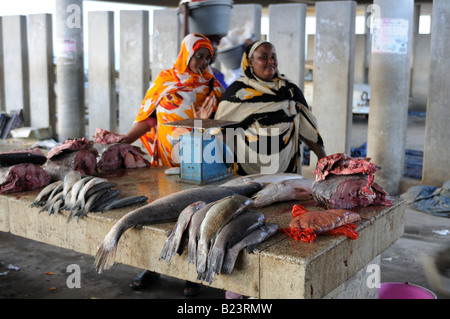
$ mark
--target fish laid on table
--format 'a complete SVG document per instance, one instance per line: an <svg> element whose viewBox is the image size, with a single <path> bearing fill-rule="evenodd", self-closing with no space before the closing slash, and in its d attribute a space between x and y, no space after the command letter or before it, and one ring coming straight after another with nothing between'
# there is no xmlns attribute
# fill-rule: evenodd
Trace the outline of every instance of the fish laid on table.
<svg viewBox="0 0 450 319"><path fill-rule="evenodd" d="M366 175L361 174L343 175L336 175L330 174L325 180L315 181L312 188L312 195L317 203L324 205L328 208L343 209L351 209L357 207L362 207L370 205L377 205L392 206L392 202L387 198L387 194L382 187Z"/></svg>
<svg viewBox="0 0 450 319"><path fill-rule="evenodd" d="M117 186L117 184L113 182L106 181L97 184L92 187L87 191L85 196L86 198L86 199L91 197L91 195L100 191L101 190L107 190Z"/></svg>
<svg viewBox="0 0 450 319"><path fill-rule="evenodd" d="M68 193L72 188L75 183L79 181L82 177L81 173L77 171L71 170L73 171L68 172L64 178L63 198L64 197L65 199Z"/></svg>
<svg viewBox="0 0 450 319"><path fill-rule="evenodd" d="M57 215L60 210L69 210L67 221L69 221L73 218L84 217L89 212L104 212L118 208L137 204L145 202L148 198L145 196L132 196L120 198L120 190L112 188L118 185L117 184L98 177L90 176L83 176L77 171L72 171L67 174L63 180L59 180L45 187L30 205L30 207L42 206L39 212L46 210L49 214L53 214Z"/></svg>
<svg viewBox="0 0 450 319"><path fill-rule="evenodd" d="M85 203L85 196L88 190L92 188L92 187L96 185L107 181L106 179L97 177L94 177L85 184L80 191L77 197L76 204L75 202L75 207L79 207L82 209L84 209Z"/></svg>
<svg viewBox="0 0 450 319"><path fill-rule="evenodd" d="M123 207L146 202L149 198L146 196L137 195L135 196L131 196L123 198L118 199L112 202L105 206L101 205L100 209L101 212L105 212L111 210Z"/></svg>
<svg viewBox="0 0 450 319"><path fill-rule="evenodd" d="M93 176L85 176L75 183L73 185L70 191L70 198L69 196L65 199L65 203L64 208L70 210L74 209L76 205L78 197L78 193L79 194L81 190L87 182L94 178Z"/></svg>
<svg viewBox="0 0 450 319"><path fill-rule="evenodd" d="M63 193L62 195L62 191L61 191L57 193L57 194L47 201L45 205L40 209L39 213L40 213L45 210L47 210L48 214L50 215L53 213L54 209L54 207L57 201L61 200ZM57 212L57 210L55 213L56 216Z"/></svg>
<svg viewBox="0 0 450 319"><path fill-rule="evenodd" d="M197 269L198 279L200 279L205 271L206 270L207 258L209 251L210 245L212 245L217 235L227 222L247 209L252 204L252 200L245 196L239 195L232 195L224 198L216 202L208 211L203 220L199 230L199 236L197 246L196 267Z"/></svg>
<svg viewBox="0 0 450 319"><path fill-rule="evenodd" d="M43 169L39 165L30 163L24 163L6 167L0 167L0 194L14 193L32 190L46 186L51 182L51 178L49 174Z"/></svg>
<svg viewBox="0 0 450 319"><path fill-rule="evenodd" d="M57 181L50 184L43 188L35 199L30 205L30 207L33 207L40 206L44 205L47 200L51 194L58 185L62 183L62 181Z"/></svg>
<svg viewBox="0 0 450 319"><path fill-rule="evenodd" d="M98 151L99 155L99 159L97 163L97 171L108 171L115 170L123 168L141 168L150 166L150 164L144 157L144 153L138 147L128 144L124 143L106 144L94 143L94 148Z"/></svg>
<svg viewBox="0 0 450 319"><path fill-rule="evenodd" d="M180 214L177 221L174 226L165 243L161 252L159 259L165 259L168 263L171 258L175 255L179 248L180 243L182 239L182 235L189 224L193 215L200 209L206 205L206 203L202 201L199 201L194 203L187 206Z"/></svg>
<svg viewBox="0 0 450 319"><path fill-rule="evenodd" d="M223 186L231 186L240 185L247 182L256 182L265 185L293 179L301 179L305 178L301 175L293 173L277 173L273 174L255 174L237 177L220 185Z"/></svg>
<svg viewBox="0 0 450 319"><path fill-rule="evenodd" d="M305 200L312 199L311 190L314 180L303 178L297 178L295 179L290 179L268 185L266 186L252 197L255 207L263 207L271 204L277 202L293 200Z"/></svg>
<svg viewBox="0 0 450 319"><path fill-rule="evenodd" d="M211 202L206 205L199 210L191 219L188 229L188 263L196 263L197 244L198 236L200 227L203 220L211 206L215 204L215 202Z"/></svg>
<svg viewBox="0 0 450 319"><path fill-rule="evenodd" d="M66 151L53 156L47 160L43 167L51 175L52 181L64 179L66 175L71 171L78 171L84 176L94 175L97 161L96 157L96 153L90 149L83 149L75 151Z"/></svg>
<svg viewBox="0 0 450 319"><path fill-rule="evenodd" d="M0 152L0 166L4 167L24 163L30 163L34 164L41 165L45 163L47 159L46 155L38 148L34 148L32 149L25 149L15 150L4 152Z"/></svg>
<svg viewBox="0 0 450 319"><path fill-rule="evenodd" d="M216 273L220 274L222 268L223 262L227 248L233 246L245 237L250 232L264 224L265 220L265 214L258 212L249 210L234 218L225 225L217 236L208 256L207 269L204 280L211 283Z"/></svg>
<svg viewBox="0 0 450 319"><path fill-rule="evenodd" d="M227 250L222 269L226 274L230 275L234 267L235 263L239 253L243 248L247 247L248 253L253 252L254 248L259 244L273 235L279 230L280 226L275 223L265 223L265 224L251 232L240 241L233 246Z"/></svg>
<svg viewBox="0 0 450 319"><path fill-rule="evenodd" d="M105 238L98 250L95 257L95 265L96 269L99 273L110 268L114 262L118 242L123 233L127 230L137 225L171 221L176 220L183 209L187 206L198 201L203 201L207 203L213 202L225 197L236 194L243 194L246 196L250 196L261 189L261 185L257 183L249 183L240 187L219 187L211 186L197 187L180 191L155 200L148 204L130 212L117 221Z"/></svg>

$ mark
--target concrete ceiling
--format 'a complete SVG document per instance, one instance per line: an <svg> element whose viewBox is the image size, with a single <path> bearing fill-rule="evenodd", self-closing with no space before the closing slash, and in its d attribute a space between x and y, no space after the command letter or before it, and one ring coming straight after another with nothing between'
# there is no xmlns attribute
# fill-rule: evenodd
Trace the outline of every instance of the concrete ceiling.
<svg viewBox="0 0 450 319"><path fill-rule="evenodd" d="M269 0L233 0L234 4L261 4L264 8L271 4L290 3L304 3L309 5L313 5L317 2L326 1L330 0L285 0L281 1ZM104 0L106 1L122 3L139 4L144 5L148 5L168 7L175 7L179 6L180 0L133 0L129 1L119 0ZM364 5L372 4L374 0L356 0L357 4ZM432 3L432 0L419 0L421 1L416 1L416 3Z"/></svg>

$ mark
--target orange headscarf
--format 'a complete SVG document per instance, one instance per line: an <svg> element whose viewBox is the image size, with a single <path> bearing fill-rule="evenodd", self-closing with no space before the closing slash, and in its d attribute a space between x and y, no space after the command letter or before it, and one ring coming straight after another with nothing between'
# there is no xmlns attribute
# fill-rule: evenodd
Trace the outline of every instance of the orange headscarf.
<svg viewBox="0 0 450 319"><path fill-rule="evenodd" d="M212 57L213 49L209 39L202 35L198 34L189 34L183 40L178 57L172 69L162 71L155 80L147 92L142 103L138 114L136 118L136 122L145 121L156 109L157 127L143 135L140 139L152 158L152 164L166 166L178 166L177 158L173 158L172 150L177 143L181 131L171 126L161 125L162 124L179 120L193 118L192 103L197 107L201 106L209 94L214 94L219 102L224 90L218 81L214 79L212 70L209 65L202 74L197 74L191 71L188 66L190 60L196 51L200 48L207 48L210 52ZM210 93L210 81L214 84ZM214 111L218 108L216 104Z"/></svg>

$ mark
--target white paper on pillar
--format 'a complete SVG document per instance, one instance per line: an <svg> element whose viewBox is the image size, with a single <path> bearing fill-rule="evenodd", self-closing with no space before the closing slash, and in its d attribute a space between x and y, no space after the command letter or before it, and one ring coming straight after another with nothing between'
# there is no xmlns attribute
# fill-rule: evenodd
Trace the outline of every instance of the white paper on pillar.
<svg viewBox="0 0 450 319"><path fill-rule="evenodd" d="M379 54L407 54L408 46L409 21L405 19L380 18L378 19L374 19L374 23L372 25L372 53Z"/></svg>
<svg viewBox="0 0 450 319"><path fill-rule="evenodd" d="M76 39L74 38L57 38L56 41L55 52L57 57L65 58L74 59L74 58L76 54Z"/></svg>

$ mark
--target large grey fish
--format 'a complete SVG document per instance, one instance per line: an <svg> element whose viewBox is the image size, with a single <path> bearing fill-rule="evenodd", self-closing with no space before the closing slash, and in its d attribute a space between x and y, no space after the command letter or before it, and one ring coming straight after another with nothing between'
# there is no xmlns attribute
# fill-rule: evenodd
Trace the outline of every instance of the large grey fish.
<svg viewBox="0 0 450 319"><path fill-rule="evenodd" d="M211 206L215 204L215 202L211 202L202 208L192 217L189 225L188 234L188 263L195 263L196 259L197 247L197 243L199 231L202 222L207 213Z"/></svg>
<svg viewBox="0 0 450 319"><path fill-rule="evenodd" d="M59 180L48 185L41 190L35 199L30 205L30 207L33 207L40 206L44 205L48 198L52 192L58 185L62 183L63 182Z"/></svg>
<svg viewBox="0 0 450 319"><path fill-rule="evenodd" d="M177 252L184 232L190 222L193 215L200 209L206 205L206 203L202 201L199 201L187 206L180 214L177 221L174 226L165 243L161 252L159 259L164 259L168 262Z"/></svg>
<svg viewBox="0 0 450 319"><path fill-rule="evenodd" d="M219 274L221 271L226 250L231 247L244 238L247 234L264 224L265 220L265 215L259 212L250 210L243 213L234 218L226 224L217 236L208 256L207 270L205 279L210 285L216 273Z"/></svg>
<svg viewBox="0 0 450 319"><path fill-rule="evenodd" d="M234 268L235 263L238 255L241 250L246 247L248 251L252 252L256 246L276 233L280 227L277 223L266 223L265 224L256 229L243 238L240 242L236 243L235 245L228 249L225 257L222 270L229 275Z"/></svg>
<svg viewBox="0 0 450 319"><path fill-rule="evenodd" d="M266 186L252 197L255 207L263 207L271 204L276 202L294 200L305 200L312 199L311 190L314 180L303 178L297 178L295 179L290 179L268 185Z"/></svg>
<svg viewBox="0 0 450 319"><path fill-rule="evenodd" d="M239 187L217 187L213 186L197 187L180 191L163 197L130 212L117 221L105 238L98 250L95 257L95 265L96 269L99 273L110 268L113 265L117 248L117 244L122 234L128 229L137 225L171 221L176 220L181 212L186 206L198 201L202 201L209 203L234 194L243 194L246 196L250 196L261 189L261 185L256 183L250 183Z"/></svg>
<svg viewBox="0 0 450 319"><path fill-rule="evenodd" d="M245 196L239 195L233 195L222 199L213 205L208 211L200 226L196 260L196 265L198 277L200 279L205 271L207 262L207 257L210 247L214 242L217 235L227 222L247 209L252 204L252 200Z"/></svg>
<svg viewBox="0 0 450 319"><path fill-rule="evenodd" d="M273 174L254 174L243 176L237 177L220 185L223 186L233 186L240 185L247 182L256 182L265 185L279 182L292 179L301 179L304 177L298 174L292 173L277 173Z"/></svg>

